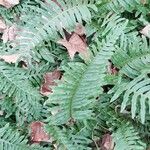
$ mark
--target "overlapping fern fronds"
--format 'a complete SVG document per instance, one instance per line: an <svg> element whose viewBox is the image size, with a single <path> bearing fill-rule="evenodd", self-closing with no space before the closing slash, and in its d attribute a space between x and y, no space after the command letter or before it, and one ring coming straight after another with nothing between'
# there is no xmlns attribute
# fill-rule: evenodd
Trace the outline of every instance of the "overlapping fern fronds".
<svg viewBox="0 0 150 150"><path fill-rule="evenodd" d="M8 9L0 7L1 16L8 27L16 23L18 30L16 38L13 42L4 43L0 39L0 49L1 55L19 54L21 57L16 64L8 64L5 59L0 61L0 150L42 150L46 149L75 150L77 149L82 150L101 149L103 135L109 134L115 146L109 150L147 150L149 143L149 137L150 91L150 60L149 41L147 37L141 36L140 30L144 27L143 22L149 22L149 15L150 1L132 0L48 0L22 0L18 5L12 8ZM74 29L77 23L81 23L87 32L85 35L79 35L80 40L88 47L87 51L89 56L86 60L77 54L73 60L69 60L67 50L56 43L58 39L67 37L64 32L70 32L74 35ZM54 70L60 70L62 78L58 81L52 81L53 85L52 89L48 97L40 94L42 85L46 79L45 74ZM32 141L34 134L30 135L27 128L31 128L30 123L39 122L43 125L41 129L35 126L39 141ZM49 134L49 140L40 139L39 129ZM37 142L40 146L34 146L33 142Z"/></svg>
<svg viewBox="0 0 150 150"><path fill-rule="evenodd" d="M118 49L112 59L114 64L119 68L120 68L120 73L123 82L124 78L124 74L125 75L133 79L132 81L128 80L124 81L124 83L119 81L117 86L118 88L111 100L112 101L116 100L122 93L124 93L122 105L121 110L122 112L127 106L131 106L131 110L132 118L134 118L138 112L138 115L140 112L140 117L143 124L145 121L145 115L148 114L147 108L149 108L149 76L148 78L149 70L149 47L147 42L145 38L142 39L138 37L134 36L134 42L128 42L128 47L125 48L127 49Z"/></svg>
<svg viewBox="0 0 150 150"><path fill-rule="evenodd" d="M2 128L0 128L0 149L3 150L46 150L48 149L37 146L34 145L30 147L27 143L27 139L25 139L25 137L20 135L18 131L12 130L10 126L9 125L8 123L7 125L6 125Z"/></svg>
<svg viewBox="0 0 150 150"><path fill-rule="evenodd" d="M105 98L102 98L100 102L95 106L99 113L98 112L97 119L99 124L102 125L106 124L108 128L109 131L112 132L113 141L115 142L114 150L124 150L128 149L132 150L134 149L145 150L146 146L144 142L141 139L138 132L137 133L137 128L135 128L133 123L128 121L128 117L124 115L122 116L118 115L118 113L113 110L113 105L108 104L110 103L108 102L110 97L109 95L106 99L106 96L102 96ZM109 108L108 105L109 105L111 106Z"/></svg>
<svg viewBox="0 0 150 150"><path fill-rule="evenodd" d="M16 114L17 118L23 123L28 118L30 121L33 116L33 118L37 118L40 116L40 112L41 108L39 101L41 96L39 94L36 90L34 90L31 83L29 82L25 71L20 69L17 70L14 66L14 68L10 66L5 63L1 62L0 65L0 82L1 86L0 89L2 92L2 93L6 94L10 97L12 97L13 102L15 105L17 109ZM14 73L14 69L16 70Z"/></svg>
<svg viewBox="0 0 150 150"><path fill-rule="evenodd" d="M61 110L56 116L52 117L53 121L51 121L52 123L57 124L63 124L70 120L81 120L90 118L92 115L92 109L91 111L92 104L95 100L98 95L103 92L103 89L101 88L104 84L104 78L106 73L107 67L108 59L110 59L113 54L113 51L115 51L115 49L114 45L119 37L123 32L126 26L127 22L124 20L120 19L118 22L119 18L116 22L117 22L118 26L111 32L107 35L105 40L101 42L100 41L96 44L101 45L100 49L96 49L96 48L93 44L93 52L96 52L95 53L92 57L91 55L91 59L87 64L79 63L70 63L69 66L64 68L65 74L63 78L63 83L58 85L53 91L54 91L54 93L50 95L49 99L46 103L55 104L59 104L60 106L60 110ZM106 26L106 30L108 31L107 28ZM108 24L107 26L109 26L109 22ZM112 18L114 17L113 15Z"/></svg>
<svg viewBox="0 0 150 150"><path fill-rule="evenodd" d="M53 39L53 40L58 38L58 32L62 31L62 28L68 28L75 26L77 22L87 21L85 22L87 22L91 20L91 14L89 9L92 8L96 8L94 5L94 0L90 1L88 0L84 1L76 0L78 1L73 1L73 0L68 2L60 0L58 2L60 5L52 1L48 0L47 4L42 2L43 1L36 0L36 2L41 6L39 7L29 5L30 9L28 13L29 15L24 16L22 21L26 24L22 29L19 35L18 36L17 42L19 43L19 49L22 50L26 50L25 53L30 53L30 50L35 48L35 47L41 45L44 40ZM34 20L32 14L37 14L35 15L37 16L34 15ZM32 20L28 21L31 17L32 17Z"/></svg>

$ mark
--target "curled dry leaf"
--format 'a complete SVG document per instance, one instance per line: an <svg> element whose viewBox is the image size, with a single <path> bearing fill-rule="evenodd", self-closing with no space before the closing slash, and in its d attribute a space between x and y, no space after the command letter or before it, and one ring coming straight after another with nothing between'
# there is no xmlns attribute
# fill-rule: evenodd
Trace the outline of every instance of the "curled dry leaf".
<svg viewBox="0 0 150 150"><path fill-rule="evenodd" d="M149 38L150 38L150 24L146 25L140 32L142 34Z"/></svg>
<svg viewBox="0 0 150 150"><path fill-rule="evenodd" d="M86 38L82 36L85 35L85 30L83 26L79 24L78 23L75 30L73 33L72 32L70 36L64 38L64 39L59 40L58 43L62 45L67 48L70 58L73 59L76 52L80 53L81 54L86 58L90 57L89 56L87 48L88 47L86 42ZM68 32L67 34L69 34ZM67 38L69 37L69 39Z"/></svg>
<svg viewBox="0 0 150 150"><path fill-rule="evenodd" d="M103 134L101 146L101 150L113 150L114 146L114 143L111 135L109 134L105 134L104 136Z"/></svg>
<svg viewBox="0 0 150 150"><path fill-rule="evenodd" d="M44 83L41 87L40 92L42 95L47 96L51 93L52 93L52 88L50 87L55 86L58 84L54 81L60 79L61 75L61 72L59 70L55 70L52 72L46 73L44 76Z"/></svg>
<svg viewBox="0 0 150 150"><path fill-rule="evenodd" d="M7 27L3 19L1 17L0 19L0 32L3 32Z"/></svg>
<svg viewBox="0 0 150 150"><path fill-rule="evenodd" d="M34 143L39 143L43 141L44 142L51 142L50 136L44 131L44 123L43 123L39 121L35 121L37 122L32 122L30 126L31 130L31 141Z"/></svg>
<svg viewBox="0 0 150 150"><path fill-rule="evenodd" d="M18 30L15 25L11 25L13 26L8 27L4 30L2 38L4 44L5 42L6 44L6 42L15 40L16 36L16 34Z"/></svg>
<svg viewBox="0 0 150 150"><path fill-rule="evenodd" d="M0 55L0 59L3 59L5 62L10 63L16 63L20 56L20 54L12 54L10 55Z"/></svg>
<svg viewBox="0 0 150 150"><path fill-rule="evenodd" d="M19 0L0 0L0 5L1 5L7 8L10 8L18 4L19 4Z"/></svg>

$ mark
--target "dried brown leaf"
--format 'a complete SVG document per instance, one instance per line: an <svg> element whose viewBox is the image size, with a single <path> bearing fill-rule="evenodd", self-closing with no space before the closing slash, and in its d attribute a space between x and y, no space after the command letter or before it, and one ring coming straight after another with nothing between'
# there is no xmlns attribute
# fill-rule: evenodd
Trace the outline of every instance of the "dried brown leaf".
<svg viewBox="0 0 150 150"><path fill-rule="evenodd" d="M114 146L114 143L111 135L109 134L105 134L104 136L103 134L101 146L101 150L113 150Z"/></svg>
<svg viewBox="0 0 150 150"><path fill-rule="evenodd" d="M78 52L82 54L86 57L88 57L87 45L86 43L78 34L75 33L74 32L69 40L68 42L66 39L62 39L57 42L67 48L70 58L73 59L76 52Z"/></svg>
<svg viewBox="0 0 150 150"><path fill-rule="evenodd" d="M85 59L88 59L89 58L89 54L87 48L88 47L87 44L86 40L85 29L82 25L78 23L76 26L75 31L71 33L68 32L64 29L63 28L65 36L64 38L59 40L58 43L64 46L68 51L70 58L73 59L75 54L77 53L75 52L77 52L83 55Z"/></svg>
<svg viewBox="0 0 150 150"><path fill-rule="evenodd" d="M61 75L61 72L59 70L55 70L55 71L47 73L44 75L44 82L42 86L41 85L40 93L45 96L48 96L51 92L52 94L52 88L50 87L55 86L57 85L55 81L56 80L60 79Z"/></svg>
<svg viewBox="0 0 150 150"><path fill-rule="evenodd" d="M0 5L1 5L7 8L10 8L20 3L18 2L21 0L0 0Z"/></svg>
<svg viewBox="0 0 150 150"><path fill-rule="evenodd" d="M18 30L15 25L11 25L13 26L8 27L4 30L2 38L4 44L5 43L9 41L14 41L16 37L16 34Z"/></svg>
<svg viewBox="0 0 150 150"><path fill-rule="evenodd" d="M39 143L43 141L44 142L51 142L50 136L44 131L44 123L43 123L39 121L35 121L37 122L32 122L30 126L31 132L31 141L34 143Z"/></svg>

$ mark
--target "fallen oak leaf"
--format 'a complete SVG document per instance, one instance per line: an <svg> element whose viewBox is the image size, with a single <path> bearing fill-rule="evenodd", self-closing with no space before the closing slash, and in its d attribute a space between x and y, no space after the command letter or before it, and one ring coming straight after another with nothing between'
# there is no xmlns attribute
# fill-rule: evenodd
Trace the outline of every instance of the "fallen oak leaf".
<svg viewBox="0 0 150 150"><path fill-rule="evenodd" d="M74 33L69 40L68 42L66 39L62 39L57 42L67 48L70 58L73 59L76 52L78 52L82 54L86 57L88 57L87 45L78 34Z"/></svg>
<svg viewBox="0 0 150 150"><path fill-rule="evenodd" d="M7 8L10 8L20 3L18 2L21 0L0 0L0 5L1 5Z"/></svg>
<svg viewBox="0 0 150 150"><path fill-rule="evenodd" d="M44 83L41 87L40 89L40 93L45 96L48 96L51 92L52 94L52 88L50 87L55 86L58 84L54 81L60 79L61 75L61 72L58 70L54 70L53 72L49 72L44 75Z"/></svg>
<svg viewBox="0 0 150 150"><path fill-rule="evenodd" d="M48 142L53 142L50 140L52 140L49 135L45 132L44 127L44 123L39 121L35 121L37 122L32 122L30 126L31 132L31 140L33 143Z"/></svg>
<svg viewBox="0 0 150 150"><path fill-rule="evenodd" d="M73 59L75 54L76 54L76 52L80 53L81 54L87 59L89 56L88 50L87 49L88 47L86 41L85 30L83 26L79 24L77 24L74 32L70 33L72 34L68 33L64 28L65 38L62 39L57 42L58 43L64 46L68 51L70 58Z"/></svg>

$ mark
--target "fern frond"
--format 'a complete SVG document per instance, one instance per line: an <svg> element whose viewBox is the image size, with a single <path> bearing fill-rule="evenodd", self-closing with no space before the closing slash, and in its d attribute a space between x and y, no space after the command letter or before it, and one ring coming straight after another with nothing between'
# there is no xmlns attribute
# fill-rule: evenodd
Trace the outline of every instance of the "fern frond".
<svg viewBox="0 0 150 150"><path fill-rule="evenodd" d="M142 74L130 82L129 82L125 84L124 85L120 91L120 88L119 88L114 95L111 100L112 101L116 100L120 95L121 94L125 91L123 98L123 101L121 107L121 112L124 111L127 106L131 105L131 110L132 118L134 118L138 112L139 113L140 113L141 122L144 123L145 121L145 116L147 113L147 109L148 107L150 111L150 107L149 105L150 101L149 97L150 89L150 80L147 76ZM149 114L150 112L149 110Z"/></svg>
<svg viewBox="0 0 150 150"><path fill-rule="evenodd" d="M58 85L53 89L53 93L51 94L47 103L54 104L59 104L60 106L60 112L55 116L49 119L53 119L52 123L57 124L63 124L70 120L74 119L81 120L89 118L92 115L91 104L94 103L96 97L103 91L101 87L104 83L104 78L107 71L107 67L108 59L110 59L115 49L114 45L119 37L122 33L125 28L127 23L123 20L120 21L122 22L118 22L118 26L113 30L106 36L106 40L101 43L99 41L98 43L100 47L100 51L96 52L97 50L98 51L94 45L93 48L93 54L95 51L95 54L87 64L79 63L70 63L68 68L64 68L65 73L63 79L63 83Z"/></svg>
<svg viewBox="0 0 150 150"><path fill-rule="evenodd" d="M76 150L77 147L74 147L73 142L72 140L71 142L71 140L67 134L68 133L66 133L59 128L60 127L49 125L48 125L45 127L48 133L56 140L57 140L57 141L59 144L59 149L63 150L67 149L65 150Z"/></svg>
<svg viewBox="0 0 150 150"><path fill-rule="evenodd" d="M23 13L27 13L29 8L27 10L27 6L28 4L29 6L29 1L23 0L21 2L20 0L20 5L17 5L13 7L8 9L4 7L3 8L0 4L0 14L3 19L8 23L13 23L14 21L16 22L18 16L22 13L25 14ZM34 4L36 2L31 1L33 2L30 2L30 3Z"/></svg>
<svg viewBox="0 0 150 150"><path fill-rule="evenodd" d="M96 107L99 112L99 114L96 120L99 120L98 124L102 125L105 124L103 125L109 128L107 129L111 132L112 132L113 141L115 142L114 150L128 150L126 149L133 150L145 150L146 148L146 144L142 141L140 136L138 132L137 133L135 126L134 128L134 123L130 122L132 121L129 122L125 116L119 116L119 114L113 110L112 106L110 103L106 102L108 98L107 99L105 98L104 102L102 101L98 104L100 105L96 105Z"/></svg>
<svg viewBox="0 0 150 150"><path fill-rule="evenodd" d="M111 101L113 101L117 99L122 94L124 94L123 99L121 110L122 112L127 106L131 106L131 110L132 118L134 118L140 111L140 117L143 124L145 120L145 116L147 113L147 108L149 108L149 79L147 75L149 74L149 65L150 53L148 43L145 37L141 38L135 35L131 38L134 39L134 43L129 40L127 41L128 45L128 46L124 47L127 49L122 48L117 50L116 51L112 58L112 60L116 67L120 69L119 73L122 79L123 80L118 81L118 84L116 84L112 91L114 91L114 96L113 96ZM124 78L124 75L132 79L131 81Z"/></svg>
<svg viewBox="0 0 150 150"><path fill-rule="evenodd" d="M13 98L7 97L3 98L0 102L1 110L5 112L6 113L5 118L7 118L11 116L11 115L15 113L16 109L16 107L12 99Z"/></svg>
<svg viewBox="0 0 150 150"><path fill-rule="evenodd" d="M10 67L10 66L5 63L1 62L0 65L0 85L1 83L0 91L1 91L6 94L14 100L14 104L16 105L18 114L17 115L19 119L20 114L23 118L19 121L24 121L28 118L30 121L32 117L34 118L38 118L40 114L41 107L39 101L41 96L40 95L37 91L33 89L31 84L27 79L26 72L20 69L17 70L17 68ZM14 73L14 68L16 71Z"/></svg>
<svg viewBox="0 0 150 150"><path fill-rule="evenodd" d="M17 43L19 43L19 49L25 51L26 49L25 53L29 53L31 54L30 50L33 49L40 44L45 40L54 39L58 37L57 32L58 31L62 31L62 28L68 28L75 26L77 22L80 22L84 21L88 22L91 18L91 14L89 8L93 6L94 0L90 1L89 0L83 1L80 0L67 2L65 1L60 0L57 2L61 5L60 6L58 5L54 2L49 0L47 5L41 1L36 0L36 1L40 6L40 8L34 6L30 6L31 12L32 13L28 12L27 18L24 18L23 22L26 22L26 24L23 28L18 36ZM31 17L30 14L33 15L31 14L36 13L36 17L35 15ZM30 22L28 22L28 21L30 17Z"/></svg>
<svg viewBox="0 0 150 150"><path fill-rule="evenodd" d="M17 131L13 131L9 126L9 124L5 125L5 127L1 128L0 129L0 150L46 150L48 149L41 148L38 146L33 146L35 145L31 146L27 145L27 141L24 136L20 136L19 132Z"/></svg>
<svg viewBox="0 0 150 150"><path fill-rule="evenodd" d="M147 40L143 36L143 39L140 38L135 35L132 38L127 41L128 45L126 48L126 49L119 48L114 55L113 54L112 60L115 65L116 66L120 69L120 73L124 74L131 78L137 77L139 75L144 72L148 71L149 67L150 52ZM130 42L133 41L135 42Z"/></svg>
<svg viewBox="0 0 150 150"><path fill-rule="evenodd" d="M146 145L143 143L142 143L138 134L135 130L133 126L132 126L128 123L121 125L117 130L117 131L112 134L113 138L113 140L115 143L115 145L114 150L144 150L146 149Z"/></svg>
<svg viewBox="0 0 150 150"><path fill-rule="evenodd" d="M107 6L109 10L111 10L115 12L116 13L120 13L126 10L127 11L132 12L135 8L136 10L136 7L140 5L141 1L140 3L140 0L123 0L125 1L119 0L112 0L114 1L110 1Z"/></svg>

